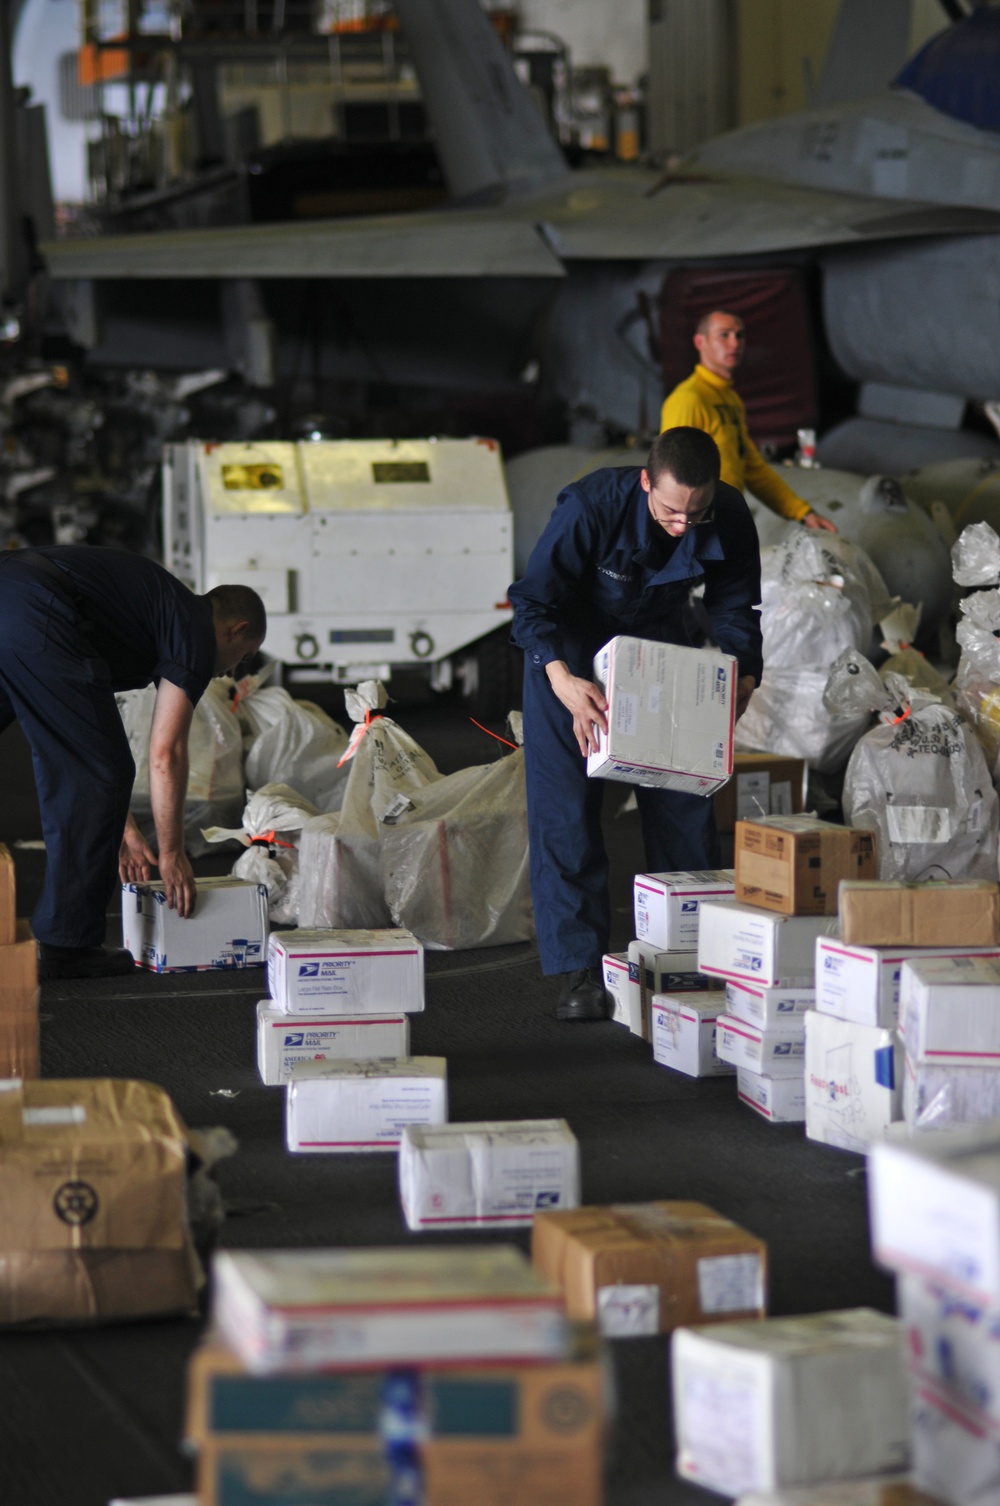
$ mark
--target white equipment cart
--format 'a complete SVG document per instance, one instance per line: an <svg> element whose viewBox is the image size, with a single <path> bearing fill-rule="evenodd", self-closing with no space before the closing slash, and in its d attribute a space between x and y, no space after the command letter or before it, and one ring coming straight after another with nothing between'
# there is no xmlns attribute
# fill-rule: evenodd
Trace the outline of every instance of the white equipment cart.
<svg viewBox="0 0 1000 1506"><path fill-rule="evenodd" d="M209 442L196 440L165 446L163 478L164 560L170 570L199 594L225 581L249 584L262 596L268 612L267 655L282 662L287 680L354 683L363 678L389 678L393 668L422 666L437 690L459 683L471 705L483 712L509 710L512 657L507 640L511 609L506 592L513 575L513 522L498 442L476 439Z"/></svg>

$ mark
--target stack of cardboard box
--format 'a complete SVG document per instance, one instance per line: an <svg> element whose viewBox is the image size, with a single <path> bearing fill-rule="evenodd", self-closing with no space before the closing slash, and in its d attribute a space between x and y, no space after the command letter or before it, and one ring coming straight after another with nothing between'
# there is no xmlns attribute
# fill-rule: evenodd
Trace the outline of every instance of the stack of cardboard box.
<svg viewBox="0 0 1000 1506"><path fill-rule="evenodd" d="M842 880L875 874L875 853L872 835L802 815L736 823L735 900L706 902L701 915L698 963L703 972L726 980L726 1009L717 1022L717 1050L720 1058L736 1068L740 1098L770 1122L796 1122L805 1118L805 1020L815 1001L814 955L817 938L837 932L837 890Z"/></svg>
<svg viewBox="0 0 1000 1506"><path fill-rule="evenodd" d="M1000 1478L1000 1134L997 1124L912 1136L895 1132L870 1149L868 1175L873 1250L876 1260L897 1274L897 1308L906 1331L910 1397L910 1434L915 1485L952 1506L995 1506Z"/></svg>
<svg viewBox="0 0 1000 1506"><path fill-rule="evenodd" d="M364 1506L393 1502L452 1506L597 1506L601 1506L607 1379L594 1331L569 1324L558 1289L538 1275L515 1248L487 1246L410 1251L394 1249L235 1253L215 1258L214 1328L190 1364L187 1433L198 1450L200 1506L288 1506L289 1501L350 1500Z"/></svg>
<svg viewBox="0 0 1000 1506"><path fill-rule="evenodd" d="M14 863L8 848L0 843L0 1079L30 1079L39 1077L39 1031L37 949L26 922L17 923L16 914L16 891Z"/></svg>
<svg viewBox="0 0 1000 1506"><path fill-rule="evenodd" d="M994 1015L1000 1014L1000 974L996 974L999 900L996 883L978 882L911 884L870 881L844 883L839 900L840 937L819 939L816 950L816 1011L807 1015L806 1133L813 1139L860 1152L907 1110L911 1126L989 1117L995 1101L1000 1108L999 1080L981 1066L1000 1067L1000 1054L990 1059L989 998L995 998ZM903 991L907 994L906 1061L899 1029ZM985 1055L970 1058L979 1042ZM981 1063L978 1071L967 1065L973 1058Z"/></svg>

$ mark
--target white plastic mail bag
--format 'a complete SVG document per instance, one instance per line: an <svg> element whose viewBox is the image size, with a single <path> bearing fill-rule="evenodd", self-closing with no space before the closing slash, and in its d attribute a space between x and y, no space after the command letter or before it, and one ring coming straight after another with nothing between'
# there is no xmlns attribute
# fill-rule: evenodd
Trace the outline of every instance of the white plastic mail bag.
<svg viewBox="0 0 1000 1506"><path fill-rule="evenodd" d="M879 723L860 740L847 766L843 795L844 815L848 825L876 831L880 879L911 882L930 879L997 878L998 803L983 753L970 727L951 709L891 672L883 680L862 655L848 651L833 665L826 697L828 704L843 712L865 705L878 713Z"/></svg>
<svg viewBox="0 0 1000 1506"><path fill-rule="evenodd" d="M207 828L202 834L209 844L236 839L247 849L235 863L232 874L247 881L264 884L267 888L269 918L273 923L297 924L299 905L299 861L298 840L303 826L319 813L314 805L285 784L268 784L249 795L240 829Z"/></svg>
<svg viewBox="0 0 1000 1506"><path fill-rule="evenodd" d="M349 738L342 727L312 702L294 700L284 688L258 685L252 680L236 711L244 730L246 784L253 790L279 781L293 788L323 812L339 808L348 775L347 765L339 766Z"/></svg>
<svg viewBox="0 0 1000 1506"><path fill-rule="evenodd" d="M409 929L429 948L456 950L528 940L535 934L528 871L528 834L523 751L518 751L492 764L465 769L413 791L397 811L383 818L381 868L384 892L394 924Z"/></svg>

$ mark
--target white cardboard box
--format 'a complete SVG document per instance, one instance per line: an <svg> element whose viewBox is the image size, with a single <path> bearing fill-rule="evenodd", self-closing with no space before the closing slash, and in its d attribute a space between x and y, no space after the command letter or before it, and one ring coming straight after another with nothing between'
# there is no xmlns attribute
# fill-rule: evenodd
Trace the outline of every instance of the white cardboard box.
<svg viewBox="0 0 1000 1506"><path fill-rule="evenodd" d="M794 1016L768 1031L723 1012L718 1019L716 1048L721 1060L729 1063L735 1068L742 1068L776 1077L784 1076L801 1078L804 1072L805 1044L804 1016Z"/></svg>
<svg viewBox="0 0 1000 1506"><path fill-rule="evenodd" d="M660 950L697 950L699 905L705 898L732 896L735 891L734 869L693 871L655 874L639 873L634 878L634 909L636 939Z"/></svg>
<svg viewBox="0 0 1000 1506"><path fill-rule="evenodd" d="M837 934L836 917L786 916L728 900L703 902L700 911L698 965L702 972L734 981L744 981L759 986L794 985L809 987L813 985L816 940L821 936Z"/></svg>
<svg viewBox="0 0 1000 1506"><path fill-rule="evenodd" d="M900 1027L908 1056L917 1064L1000 1066L1000 966L984 957L912 959L903 964L900 985Z"/></svg>
<svg viewBox="0 0 1000 1506"><path fill-rule="evenodd" d="M646 1040L651 1040L651 1011L652 999L655 994L700 991L708 989L713 982L697 970L697 952L662 951L642 941L636 940L630 942L628 953L630 985L629 1006L629 1022L631 1031Z"/></svg>
<svg viewBox="0 0 1000 1506"><path fill-rule="evenodd" d="M277 1008L292 1014L365 1014L380 1015L419 1012L425 1008L423 947L414 935L405 929L379 930L303 930L272 933L268 949L268 987Z"/></svg>
<svg viewBox="0 0 1000 1506"><path fill-rule="evenodd" d="M505 1122L457 1123L434 1128L408 1126L403 1130L399 1159L400 1200L408 1228L414 1231L485 1227L496 1228L530 1227L538 1209L575 1209L580 1203L579 1145L564 1119Z"/></svg>
<svg viewBox="0 0 1000 1506"><path fill-rule="evenodd" d="M447 1087L445 1058L417 1057L299 1063L291 1069L286 1088L286 1137L289 1151L354 1152L393 1151L398 1147L405 1125L437 1125L447 1123Z"/></svg>
<svg viewBox="0 0 1000 1506"><path fill-rule="evenodd" d="M912 1387L910 1418L913 1484L936 1499L957 1506L996 1506L1000 1484L1000 1440L982 1413L957 1406L952 1394L927 1382Z"/></svg>
<svg viewBox="0 0 1000 1506"><path fill-rule="evenodd" d="M139 965L156 973L263 966L268 933L267 887L227 876L198 878L195 915L182 919L167 903L162 882L128 883L122 885L123 942Z"/></svg>
<svg viewBox="0 0 1000 1506"><path fill-rule="evenodd" d="M898 1023L901 971L904 963L913 958L954 957L976 955L999 958L997 949L955 948L877 948L845 943L834 938L821 938L816 945L815 971L816 1007L819 1012L887 1029L895 1029Z"/></svg>
<svg viewBox="0 0 1000 1506"><path fill-rule="evenodd" d="M902 1468L907 1462L907 1402L900 1327L895 1320L866 1308L848 1311L676 1330L672 1343L673 1392L678 1471L685 1479L730 1496L753 1490L771 1490Z"/></svg>
<svg viewBox="0 0 1000 1506"><path fill-rule="evenodd" d="M984 1124L1000 1118L1000 1065L984 1066L944 1066L933 1064L916 1065L904 1051L903 1119L910 1130L938 1130L964 1125Z"/></svg>
<svg viewBox="0 0 1000 1506"><path fill-rule="evenodd" d="M926 1276L993 1312L1000 1311L1000 1128L995 1124L962 1128L873 1143L868 1156L868 1187L873 1256L879 1263L893 1270Z"/></svg>
<svg viewBox="0 0 1000 1506"><path fill-rule="evenodd" d="M767 1030L793 1017L801 1016L815 1006L816 991L810 987L766 987L731 981L726 984L726 1013Z"/></svg>
<svg viewBox="0 0 1000 1506"><path fill-rule="evenodd" d="M1000 1317L922 1277L902 1275L897 1279L897 1310L907 1335L908 1362L912 1378L919 1385L929 1381L962 1407L986 1414L993 1428L1000 1430Z"/></svg>
<svg viewBox="0 0 1000 1506"><path fill-rule="evenodd" d="M257 1060L261 1080L268 1085L282 1085L287 1082L292 1066L301 1061L385 1057L405 1057L409 1055L409 1018L405 1015L383 1018L371 1016L292 1016L276 1009L271 999L264 999L257 1004Z"/></svg>
<svg viewBox="0 0 1000 1506"><path fill-rule="evenodd" d="M628 953L605 954L602 960L602 972L604 985L612 1001L611 1020L630 1027L630 986Z"/></svg>
<svg viewBox="0 0 1000 1506"><path fill-rule="evenodd" d="M736 660L715 650L696 649L617 635L594 658L594 677L606 695L608 733L598 732L598 752L588 754L587 775L710 796L729 779L733 766Z"/></svg>
<svg viewBox="0 0 1000 1506"><path fill-rule="evenodd" d="M692 1077L731 1075L734 1069L718 1058L716 1047L716 1022L726 997L720 989L677 994L657 994L652 997L651 1006L653 1055L656 1062Z"/></svg>
<svg viewBox="0 0 1000 1506"><path fill-rule="evenodd" d="M737 1087L738 1099L771 1123L802 1123L805 1118L805 1085L803 1076L779 1077L752 1072L745 1068L737 1068Z"/></svg>
<svg viewBox="0 0 1000 1506"><path fill-rule="evenodd" d="M895 1032L862 1025L813 1011L806 1015L805 1087L806 1091L806 1136L818 1142L862 1153L893 1122L902 1118L902 1049Z"/></svg>
<svg viewBox="0 0 1000 1506"><path fill-rule="evenodd" d="M521 1251L510 1245L449 1246L400 1248L221 1251L213 1257L213 1320L226 1341L254 1373L299 1372L330 1368L476 1360L492 1364L504 1360L563 1359L570 1341L562 1293L535 1271Z"/></svg>

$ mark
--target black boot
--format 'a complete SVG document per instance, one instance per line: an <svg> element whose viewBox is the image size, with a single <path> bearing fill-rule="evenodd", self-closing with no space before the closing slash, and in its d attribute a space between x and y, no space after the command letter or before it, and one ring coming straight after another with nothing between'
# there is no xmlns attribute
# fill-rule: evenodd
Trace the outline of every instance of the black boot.
<svg viewBox="0 0 1000 1506"><path fill-rule="evenodd" d="M610 998L603 984L602 968L594 966L577 970L563 975L564 981L556 1012L556 1018L565 1021L587 1021L604 1020L609 1017Z"/></svg>
<svg viewBox="0 0 1000 1506"><path fill-rule="evenodd" d="M40 982L60 980L89 979L128 975L134 972L135 962L132 954L127 949L98 947L82 948L62 947L38 943L38 977Z"/></svg>

